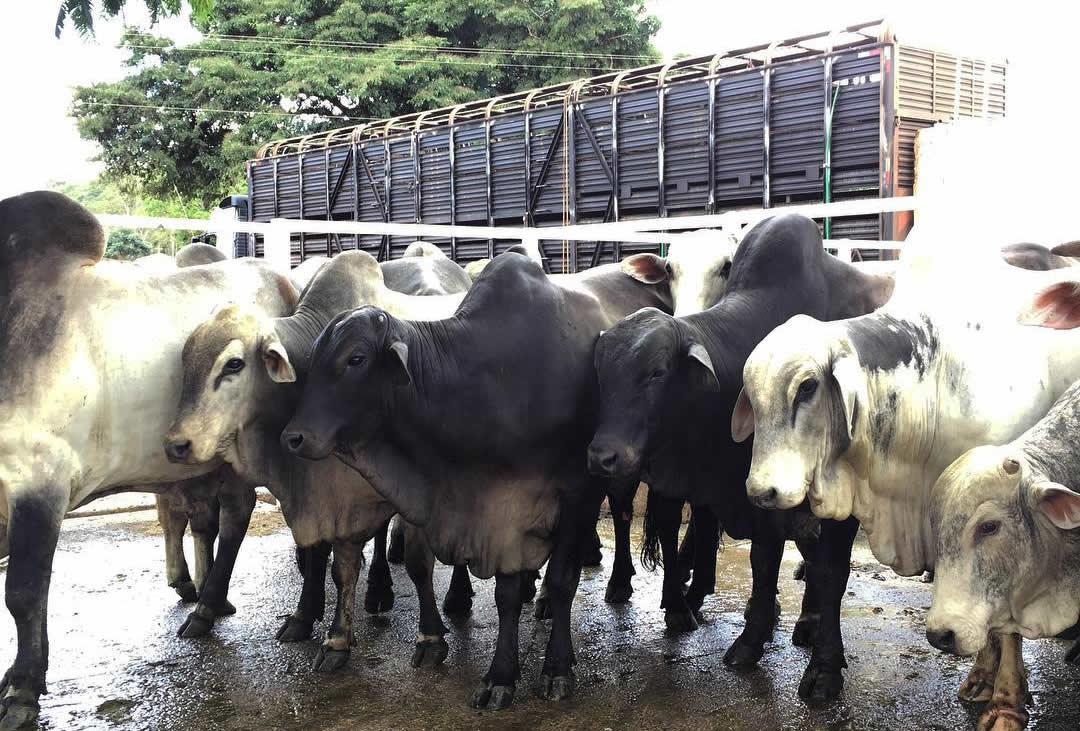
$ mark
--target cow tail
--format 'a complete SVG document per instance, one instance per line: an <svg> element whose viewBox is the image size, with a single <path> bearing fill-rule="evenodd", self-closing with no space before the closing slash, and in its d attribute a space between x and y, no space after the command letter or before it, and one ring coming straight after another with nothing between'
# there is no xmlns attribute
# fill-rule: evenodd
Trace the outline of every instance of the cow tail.
<svg viewBox="0 0 1080 731"><path fill-rule="evenodd" d="M654 508L654 493L649 490L645 514L643 520L643 534L640 560L643 568L653 572L659 566L663 565L662 553L660 547L660 537Z"/></svg>

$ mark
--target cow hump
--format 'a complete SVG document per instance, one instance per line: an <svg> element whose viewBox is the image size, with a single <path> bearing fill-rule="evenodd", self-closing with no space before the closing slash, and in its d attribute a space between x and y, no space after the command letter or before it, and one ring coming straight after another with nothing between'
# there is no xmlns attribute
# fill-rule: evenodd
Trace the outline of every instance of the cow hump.
<svg viewBox="0 0 1080 731"><path fill-rule="evenodd" d="M94 264L103 258L105 247L104 230L94 215L83 206L63 194L50 191L35 191L0 200L0 268L8 268L22 261L48 259L58 263L65 260L74 266Z"/></svg>

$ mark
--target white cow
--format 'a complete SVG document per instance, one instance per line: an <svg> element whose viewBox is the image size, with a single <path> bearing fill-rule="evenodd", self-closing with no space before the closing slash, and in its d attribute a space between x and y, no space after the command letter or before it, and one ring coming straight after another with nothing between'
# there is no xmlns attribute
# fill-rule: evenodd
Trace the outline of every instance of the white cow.
<svg viewBox="0 0 1080 731"><path fill-rule="evenodd" d="M744 368L744 388L732 416L733 437L741 441L754 432L753 461L747 484L748 496L761 507L787 509L806 501L818 517L842 522L853 516L862 524L876 558L906 576L934 568L935 548L930 521L930 489L943 470L969 448L1011 440L1035 423L1080 373L1080 334L1019 326L1016 312L1026 308L1035 290L1066 277L1063 271L1033 272L1013 268L993 256L939 261L914 255L897 277L896 294L880 311L859 318L827 324L799 315L769 334L751 354ZM997 659L982 656L960 696L973 699L985 695L985 668ZM1007 635L1002 650L1011 662L1018 657L1018 637ZM844 537L849 553L855 523L848 521Z"/></svg>
<svg viewBox="0 0 1080 731"><path fill-rule="evenodd" d="M938 649L964 656L984 651L989 633L1018 633L1030 639L1054 636L1080 620L1080 544L1075 533L1080 526L1080 455L1075 439L1080 432L1080 380L1065 392L1043 419L1014 440L1001 446L987 445L974 448L950 465L936 481L931 494L931 520L937 555L933 599L927 618L927 639ZM1065 282L1038 293L1034 309L1022 319L1027 323L1060 328L1080 327L1080 282ZM995 700L1003 717L1021 724L1026 718L1021 705L1001 703L999 688L995 685ZM1078 641L1065 658L1080 663L1080 645Z"/></svg>
<svg viewBox="0 0 1080 731"><path fill-rule="evenodd" d="M739 240L735 234L722 230L702 229L677 235L669 246L666 258L649 253L632 255L622 261L623 270L632 277L651 284L669 277L674 305L674 316L682 316L699 312L712 306L722 297Z"/></svg>
<svg viewBox="0 0 1080 731"><path fill-rule="evenodd" d="M10 555L6 583L6 602L17 626L18 646L15 661L0 684L0 726L13 727L36 718L47 665L46 610L50 569L63 515L67 510L97 495L136 486L179 481L217 469L217 462L195 467L170 463L159 445L180 395L180 350L190 330L224 300L260 303L266 310L286 314L295 306L297 294L288 280L256 262L228 262L158 274L130 264L103 262L104 234L95 217L84 208L58 193L33 192L0 201L0 424L0 519Z"/></svg>

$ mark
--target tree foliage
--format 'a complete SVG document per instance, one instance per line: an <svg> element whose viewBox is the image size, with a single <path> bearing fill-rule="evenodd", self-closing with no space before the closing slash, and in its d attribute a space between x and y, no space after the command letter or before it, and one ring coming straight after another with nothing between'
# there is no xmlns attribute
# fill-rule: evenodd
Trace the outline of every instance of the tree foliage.
<svg viewBox="0 0 1080 731"><path fill-rule="evenodd" d="M195 22L205 40L180 49L169 40L129 29L122 42L133 74L120 81L77 88L73 110L82 136L100 142L107 175L116 180L136 180L155 196L175 190L210 204L216 197L245 187L243 165L261 143L278 138L429 109L644 64L658 58L650 40L660 23L646 12L641 0L382 0L217 0L208 19Z"/></svg>
<svg viewBox="0 0 1080 731"><path fill-rule="evenodd" d="M129 229L118 228L110 231L107 238L105 252L105 257L111 259L132 260L152 253L151 245L144 240L137 232Z"/></svg>
<svg viewBox="0 0 1080 731"><path fill-rule="evenodd" d="M185 198L176 193L160 198L147 195L136 183L129 181L123 186L109 180L97 179L87 183L73 184L58 182L51 184L51 188L68 196L96 214L104 213L176 218L208 218L207 209L199 199ZM150 247L144 254L159 252L171 254L187 243L194 232L173 231L161 229L140 231L139 238Z"/></svg>
<svg viewBox="0 0 1080 731"><path fill-rule="evenodd" d="M69 19L77 32L85 38L94 36L94 0L61 0L55 26L55 35L59 39ZM161 17L180 14L182 7L182 0L143 0L149 13L151 24L156 24ZM99 12L101 17L110 18L118 16L127 4L126 0L103 0ZM214 0L189 0L193 16L203 20L208 19L213 8Z"/></svg>

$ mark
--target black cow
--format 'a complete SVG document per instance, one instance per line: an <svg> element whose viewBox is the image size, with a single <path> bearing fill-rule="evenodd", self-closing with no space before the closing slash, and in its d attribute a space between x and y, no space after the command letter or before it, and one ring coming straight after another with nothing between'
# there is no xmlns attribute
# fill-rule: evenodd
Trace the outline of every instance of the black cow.
<svg viewBox="0 0 1080 731"><path fill-rule="evenodd" d="M403 322L376 308L363 308L335 318L316 340L309 377L293 420L281 436L286 448L301 456L319 460L333 453L356 469L412 523L421 529L440 561L466 564L477 577L496 577L495 597L500 620L498 641L491 668L471 699L475 707L496 709L511 705L518 673L518 624L522 601L522 572L538 569L551 556L545 579L553 620L543 671L543 697L565 699L573 693L570 607L581 571L582 553L592 535L607 481L587 475L585 449L595 429L596 380L591 357L597 334L640 306L670 306L668 287L643 284L607 266L569 288L555 284L535 261L511 251L495 258L472 287L452 319L430 322Z"/></svg>
<svg viewBox="0 0 1080 731"><path fill-rule="evenodd" d="M613 477L645 473L651 494L667 499L649 504L662 512L646 521L657 521L663 551L670 561L681 500L711 506L724 531L736 538L752 538L753 587L743 632L725 655L726 664L739 666L756 664L774 627L776 585L785 537L798 538L805 555L811 551L813 522L796 512L771 514L751 506L744 485L752 457L748 444L734 444L726 427L742 385L743 363L764 335L796 313L809 313L821 319L840 319L870 312L888 300L894 283L890 275L868 275L826 253L816 223L800 216L789 215L761 221L746 235L735 254L727 290L720 302L706 311L675 319L656 310L642 310L604 333L597 343L595 358L602 397L600 425L587 453L591 472ZM815 633L818 586L836 586L829 579L834 573L846 581L848 566L829 560L836 526L824 526L816 557L807 555L808 584L793 641L805 645L817 634L812 661L799 690L804 697L830 696L838 690L843 655L839 635L839 597L823 597L824 624L836 626L836 633ZM693 586L684 599L677 585L665 580L664 603L668 612L696 611L711 586Z"/></svg>

